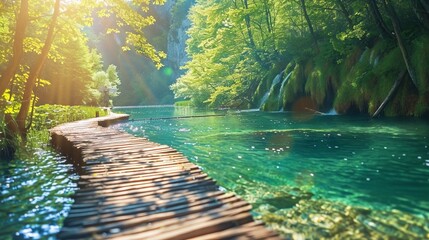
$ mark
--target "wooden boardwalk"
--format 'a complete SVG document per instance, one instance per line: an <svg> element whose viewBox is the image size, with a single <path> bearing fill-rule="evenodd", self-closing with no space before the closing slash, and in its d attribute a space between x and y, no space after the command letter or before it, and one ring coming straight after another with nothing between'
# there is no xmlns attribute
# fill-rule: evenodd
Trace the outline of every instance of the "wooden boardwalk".
<svg viewBox="0 0 429 240"><path fill-rule="evenodd" d="M233 194L220 191L215 182L177 151L167 146L158 144L109 128L101 127L107 126L116 121L127 119L128 115L113 115L108 117L87 120L65 124L51 129L52 143L58 150L67 155L80 172L79 189L75 194L75 201L58 236L58 239L205 239L279 239L277 234L267 229L260 223L254 222L250 212L251 206Z"/></svg>

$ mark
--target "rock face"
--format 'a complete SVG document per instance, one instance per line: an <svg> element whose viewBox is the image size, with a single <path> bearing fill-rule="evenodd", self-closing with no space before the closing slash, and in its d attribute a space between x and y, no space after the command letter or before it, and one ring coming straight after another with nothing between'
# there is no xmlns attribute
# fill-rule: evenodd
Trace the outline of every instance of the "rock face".
<svg viewBox="0 0 429 240"><path fill-rule="evenodd" d="M170 15L171 13L170 27L168 35L167 48L167 60L165 64L166 66L171 68L172 72L171 78L171 82L175 82L175 80L183 74L183 70L180 70L180 67L184 65L188 60L186 49L186 42L188 38L187 32L191 25L191 21L187 17L190 7L194 4L194 0L170 0L165 4L169 7Z"/></svg>
<svg viewBox="0 0 429 240"><path fill-rule="evenodd" d="M173 82L184 72L179 68L186 63L188 59L186 51L186 40L189 38L186 32L189 28L191 24L190 20L187 18L185 18L177 29L170 29L168 36L167 57L167 61L166 65L172 68L173 72L172 77Z"/></svg>

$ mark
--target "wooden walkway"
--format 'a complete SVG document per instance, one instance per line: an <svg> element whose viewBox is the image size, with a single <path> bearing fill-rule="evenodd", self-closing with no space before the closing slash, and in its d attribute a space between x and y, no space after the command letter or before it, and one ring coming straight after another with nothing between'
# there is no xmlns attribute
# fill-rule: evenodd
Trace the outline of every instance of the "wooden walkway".
<svg viewBox="0 0 429 240"><path fill-rule="evenodd" d="M68 156L80 172L79 189L75 194L75 201L61 231L57 237L61 239L208 239L279 239L277 234L267 229L260 223L254 222L250 212L251 206L233 194L220 191L216 183L175 149L148 141L114 129L102 127L120 120L127 119L128 115L112 115L112 116L64 124L51 129L52 143L59 151Z"/></svg>

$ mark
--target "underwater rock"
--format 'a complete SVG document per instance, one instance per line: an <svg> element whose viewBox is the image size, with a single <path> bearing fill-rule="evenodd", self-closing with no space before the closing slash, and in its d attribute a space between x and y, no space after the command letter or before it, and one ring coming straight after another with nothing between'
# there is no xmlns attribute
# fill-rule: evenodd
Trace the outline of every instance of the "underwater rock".
<svg viewBox="0 0 429 240"><path fill-rule="evenodd" d="M256 218L263 221L270 227L287 239L425 239L429 237L428 221L427 217L421 217L397 210L372 210L364 207L352 206L337 202L321 199L313 199L311 193L295 188L283 186L281 190L277 192L260 193L264 203L258 202L253 203Z"/></svg>

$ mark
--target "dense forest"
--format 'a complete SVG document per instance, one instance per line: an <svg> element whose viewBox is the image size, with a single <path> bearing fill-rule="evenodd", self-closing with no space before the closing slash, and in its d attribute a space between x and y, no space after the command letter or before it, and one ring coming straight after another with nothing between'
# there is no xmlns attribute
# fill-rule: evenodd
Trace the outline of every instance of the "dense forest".
<svg viewBox="0 0 429 240"><path fill-rule="evenodd" d="M144 36L144 28L154 24L156 20L149 11L151 7L165 3L162 1L137 1L128 3L121 1L56 1L41 0L35 1L24 0L20 1L1 1L0 6L0 57L0 108L1 128L5 127L13 134L18 134L24 137L31 126L34 105L43 103L76 105L81 104L103 106L109 106L111 98L119 94L118 89L120 82L116 65L103 64L102 55L90 43L96 42L97 37L90 28L97 21L98 30L122 41L116 47L125 52L131 51L142 55L152 60L155 67L159 69L162 65L161 60L165 57L165 53L157 50L147 40Z"/></svg>
<svg viewBox="0 0 429 240"><path fill-rule="evenodd" d="M191 8L188 16L192 24L188 32L189 36L186 50L190 59L183 68L186 72L172 87L176 96L192 100L193 105L202 106L242 108L259 108L272 111L291 110L328 111L333 108L340 113L357 113L375 115L423 116L429 113L429 70L425 67L429 59L429 4L423 0L404 1L400 0L365 1L347 0L325 0L321 1L301 0L290 1L286 0L233 0L231 1L197 1Z"/></svg>

